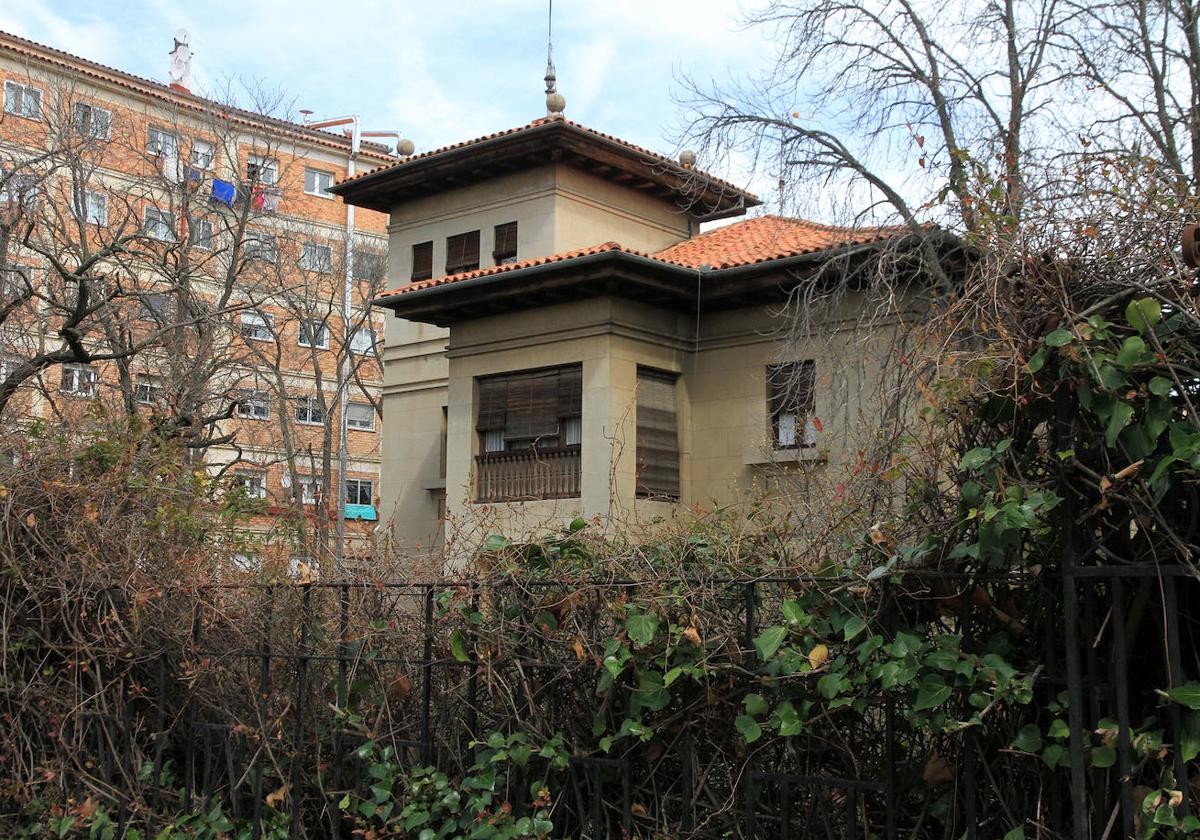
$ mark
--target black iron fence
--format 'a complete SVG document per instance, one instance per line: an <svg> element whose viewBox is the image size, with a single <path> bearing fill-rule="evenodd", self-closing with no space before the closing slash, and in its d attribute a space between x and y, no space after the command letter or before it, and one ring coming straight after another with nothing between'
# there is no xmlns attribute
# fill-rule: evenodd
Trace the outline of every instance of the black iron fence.
<svg viewBox="0 0 1200 840"><path fill-rule="evenodd" d="M615 632L602 610L588 611L574 633L546 632L500 652L474 636L477 621L502 624L513 605L554 614L563 603L603 605L646 587L646 581L370 583L346 582L216 588L194 606L191 649L158 652L153 665L89 693L62 740L105 786L123 824L138 817L129 791L148 789L176 811L203 810L218 802L234 819L249 821L256 837L285 822L290 837L348 837L352 827L339 803L365 783L361 744L389 745L400 761L461 774L490 732L568 730L569 762L556 777L552 813L557 837L996 838L1020 828L1026 837L1129 837L1143 834L1162 804L1177 822L1196 810L1200 776L1200 720L1187 701L1169 696L1200 674L1194 604L1200 593L1193 568L1176 565L1104 563L1098 538L1070 543L1062 569L1015 574L908 573L866 585L860 578L781 577L687 582L688 609L714 627L731 627L727 674L678 693L650 740L626 739L603 750L589 724L601 710L595 688L604 641ZM976 725L940 732L914 724L902 691L871 697L795 737L767 737L748 745L735 731L727 702L762 684L754 669L756 634L775 621L785 596L805 591L874 601L884 634L915 625L961 636L963 650L992 651L1003 636L1006 657L1035 676L1033 703L984 709ZM512 786L520 791L545 771L534 760Z"/></svg>

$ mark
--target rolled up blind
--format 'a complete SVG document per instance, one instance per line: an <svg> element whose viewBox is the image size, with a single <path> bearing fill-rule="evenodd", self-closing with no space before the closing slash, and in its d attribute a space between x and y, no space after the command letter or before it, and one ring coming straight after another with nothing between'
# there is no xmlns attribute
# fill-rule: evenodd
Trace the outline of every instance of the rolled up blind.
<svg viewBox="0 0 1200 840"><path fill-rule="evenodd" d="M637 375L636 437L636 455L637 465L636 492L639 497L679 498L679 456L676 396L676 375L644 368L639 368Z"/></svg>

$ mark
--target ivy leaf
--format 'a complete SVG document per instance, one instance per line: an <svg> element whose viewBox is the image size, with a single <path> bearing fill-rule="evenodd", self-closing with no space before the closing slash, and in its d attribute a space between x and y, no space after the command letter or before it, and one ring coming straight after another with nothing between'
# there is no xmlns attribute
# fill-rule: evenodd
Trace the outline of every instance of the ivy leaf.
<svg viewBox="0 0 1200 840"><path fill-rule="evenodd" d="M644 647L652 641L658 630L659 624L657 616L651 612L638 612L628 617L625 622L625 628L630 640L640 647Z"/></svg>
<svg viewBox="0 0 1200 840"><path fill-rule="evenodd" d="M1200 683L1194 682L1190 682L1168 690L1164 694L1170 699L1193 710L1200 710Z"/></svg>
<svg viewBox="0 0 1200 840"><path fill-rule="evenodd" d="M760 725L751 717L747 715L740 715L735 720L735 726L747 744L751 744L760 738L762 733Z"/></svg>
<svg viewBox="0 0 1200 840"><path fill-rule="evenodd" d="M977 470L986 464L990 459L992 455L992 450L987 447L980 447L971 450L964 455L960 462L960 469L964 470L973 471Z"/></svg>
<svg viewBox="0 0 1200 840"><path fill-rule="evenodd" d="M754 640L754 645L761 659L769 660L778 650L786 636L787 630L782 626L774 626L766 630Z"/></svg>
<svg viewBox="0 0 1200 840"><path fill-rule="evenodd" d="M1092 749L1091 754L1091 762L1093 767L1100 768L1110 768L1116 761L1116 752L1114 748L1110 746L1097 746Z"/></svg>
<svg viewBox="0 0 1200 840"><path fill-rule="evenodd" d="M842 677L834 673L824 675L818 682L818 690L820 694L828 700L833 700L840 692L842 688Z"/></svg>
<svg viewBox="0 0 1200 840"><path fill-rule="evenodd" d="M1016 827L1005 834L1002 840L1025 840L1025 833L1023 827Z"/></svg>
<svg viewBox="0 0 1200 840"><path fill-rule="evenodd" d="M511 540L501 535L494 534L487 537L482 546L482 551L491 553L501 551L511 546Z"/></svg>
<svg viewBox="0 0 1200 840"><path fill-rule="evenodd" d="M1069 330L1059 328L1053 331L1046 336L1044 340L1047 345L1051 347L1062 347L1070 343L1074 340L1074 336Z"/></svg>
<svg viewBox="0 0 1200 840"><path fill-rule="evenodd" d="M1134 411L1132 406L1124 402L1117 402L1114 407L1107 426L1105 434L1106 445L1110 448L1114 446L1117 438L1120 433L1131 421Z"/></svg>
<svg viewBox="0 0 1200 840"><path fill-rule="evenodd" d="M1162 310L1161 304L1153 298L1149 297L1131 301L1127 306L1125 313L1126 319L1130 326L1139 332L1145 332L1154 327L1161 320Z"/></svg>
<svg viewBox="0 0 1200 840"><path fill-rule="evenodd" d="M850 641L867 627L867 623L861 618L857 616L851 616L847 621L843 629L844 637L845 641Z"/></svg>
<svg viewBox="0 0 1200 840"><path fill-rule="evenodd" d="M951 693L951 687L940 678L932 675L926 677L919 686L916 700L912 711L924 711L940 705L948 699Z"/></svg>
<svg viewBox="0 0 1200 840"><path fill-rule="evenodd" d="M1124 367L1129 367L1138 364L1142 359L1146 352L1146 344L1140 337L1132 336L1125 339L1119 352L1115 359L1116 363Z"/></svg>
<svg viewBox="0 0 1200 840"><path fill-rule="evenodd" d="M1054 769L1059 766L1066 766L1066 753L1063 747L1057 744L1051 744L1044 749L1040 755L1050 769Z"/></svg>
<svg viewBox="0 0 1200 840"><path fill-rule="evenodd" d="M1040 349L1028 360L1027 367L1029 373L1034 374L1038 373L1044 366L1046 361L1046 353L1044 349Z"/></svg>
<svg viewBox="0 0 1200 840"><path fill-rule="evenodd" d="M450 639L451 653L456 660L464 663L470 660L466 635L462 629L456 629L452 634Z"/></svg>
<svg viewBox="0 0 1200 840"><path fill-rule="evenodd" d="M755 693L751 693L746 695L743 701L747 714L756 717L765 713L769 707L767 701L759 694Z"/></svg>
<svg viewBox="0 0 1200 840"><path fill-rule="evenodd" d="M1148 386L1151 393L1157 396L1165 396L1169 394L1173 386L1170 380L1161 376L1154 376L1150 381Z"/></svg>

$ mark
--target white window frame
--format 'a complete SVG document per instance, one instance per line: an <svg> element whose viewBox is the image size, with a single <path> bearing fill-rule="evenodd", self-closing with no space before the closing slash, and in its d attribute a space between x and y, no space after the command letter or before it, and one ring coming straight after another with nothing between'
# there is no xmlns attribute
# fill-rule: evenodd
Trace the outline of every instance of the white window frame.
<svg viewBox="0 0 1200 840"><path fill-rule="evenodd" d="M34 119L41 118L42 94L41 89L31 84L14 80L5 80L4 85L4 112L25 118ZM31 109L27 104L30 99L35 103Z"/></svg>
<svg viewBox="0 0 1200 840"><path fill-rule="evenodd" d="M171 295L163 291L149 294L143 295L140 301L139 315L142 320L152 321L157 323L171 319Z"/></svg>
<svg viewBox="0 0 1200 840"><path fill-rule="evenodd" d="M321 493L321 480L319 476L309 475L297 475L294 480L299 487L301 491L300 495L302 504L308 505L312 505L316 504Z"/></svg>
<svg viewBox="0 0 1200 840"><path fill-rule="evenodd" d="M31 173L20 174L12 173L6 174L4 168L0 166L0 204L9 204L16 198L20 206L26 209L31 209L35 204L38 193L38 176Z"/></svg>
<svg viewBox="0 0 1200 840"><path fill-rule="evenodd" d="M261 557L256 554L249 554L238 552L231 555L230 561L234 571L245 574L257 573L261 571L262 567Z"/></svg>
<svg viewBox="0 0 1200 840"><path fill-rule="evenodd" d="M216 145L210 141L197 138L192 138L189 153L189 163L192 168L207 171L212 170L215 159Z"/></svg>
<svg viewBox="0 0 1200 840"><path fill-rule="evenodd" d="M249 154L247 160L247 168L246 177L247 183L254 183L264 186L275 186L279 179L279 161L273 158L255 154ZM257 179L251 175L250 167L255 167L257 171Z"/></svg>
<svg viewBox="0 0 1200 840"><path fill-rule="evenodd" d="M62 365L60 380L60 392L69 396L85 398L94 398L98 390L98 372L90 365L79 363L67 363ZM69 375L70 387L65 383Z"/></svg>
<svg viewBox="0 0 1200 840"><path fill-rule="evenodd" d="M205 218L194 218L189 228L189 244L193 247L205 250L213 250L215 235L215 230L211 219ZM195 232L202 227L208 231L204 237L198 237Z"/></svg>
<svg viewBox="0 0 1200 840"><path fill-rule="evenodd" d="M152 156L165 159L177 158L179 145L177 135L173 132L153 126L147 129L146 151Z"/></svg>
<svg viewBox="0 0 1200 840"><path fill-rule="evenodd" d="M360 326L353 332L349 346L351 352L361 355L366 355L371 353L378 340L376 332L372 327ZM365 343L359 338L364 335L369 335L369 342Z"/></svg>
<svg viewBox="0 0 1200 840"><path fill-rule="evenodd" d="M276 237L272 234L255 232L247 234L243 244L243 249L245 256L248 260L255 260L275 264L278 258L277 243Z"/></svg>
<svg viewBox="0 0 1200 840"><path fill-rule="evenodd" d="M138 374L135 381L135 399L138 404L145 405L156 405L162 402L165 392L165 380L161 375L149 374Z"/></svg>
<svg viewBox="0 0 1200 840"><path fill-rule="evenodd" d="M368 403L351 402L347 403L346 423L347 429L374 432L376 429L376 412L373 406ZM366 409L370 420L365 424L361 422L352 420L351 414L351 410L356 407Z"/></svg>
<svg viewBox="0 0 1200 840"><path fill-rule="evenodd" d="M103 226L108 225L108 194L92 190L84 190L77 201L77 211L81 220L88 224Z"/></svg>
<svg viewBox="0 0 1200 840"><path fill-rule="evenodd" d="M374 506L374 501L375 482L373 479L357 478L346 478L346 484L347 496L344 504L360 504ZM367 502L357 501L350 501L350 488L353 482L357 490L357 497L361 500L363 484L369 489Z"/></svg>
<svg viewBox="0 0 1200 840"><path fill-rule="evenodd" d="M248 310L240 313L239 328L241 336L248 340L269 342L275 339L273 314L255 310Z"/></svg>
<svg viewBox="0 0 1200 840"><path fill-rule="evenodd" d="M298 346L305 347L313 347L324 350L329 348L329 330L328 325L321 321L310 319L300 319L298 330ZM314 326L317 340L314 344L312 339L314 335Z"/></svg>
<svg viewBox="0 0 1200 840"><path fill-rule="evenodd" d="M335 179L335 174L328 171L310 167L306 167L305 172L305 182L304 189L306 194L308 195L330 199L336 198L328 189L332 186ZM321 181L322 178L328 179L326 185L322 188ZM311 190L309 186L310 174L314 185Z"/></svg>
<svg viewBox="0 0 1200 840"><path fill-rule="evenodd" d="M248 499L267 499L267 476L265 472L250 470L239 470L234 473L233 479L243 488Z"/></svg>
<svg viewBox="0 0 1200 840"><path fill-rule="evenodd" d="M152 238L164 242L174 242L176 237L174 216L167 211L148 206L144 211L143 232ZM166 235L160 235L163 227L166 231Z"/></svg>
<svg viewBox="0 0 1200 840"><path fill-rule="evenodd" d="M112 112L108 109L100 107L91 103L75 102L73 110L73 125L76 133L94 139L107 141L111 139ZM97 119L97 115L103 115L103 119Z"/></svg>
<svg viewBox="0 0 1200 840"><path fill-rule="evenodd" d="M265 420L271 418L272 402L270 392L264 389L246 389L241 392L236 403L235 413L240 419Z"/></svg>
<svg viewBox="0 0 1200 840"><path fill-rule="evenodd" d="M301 269L330 275L333 271L333 250L331 246L307 241L302 243L302 247L299 265Z"/></svg>
<svg viewBox="0 0 1200 840"><path fill-rule="evenodd" d="M324 426L326 418L326 412L321 408L319 398L314 395L295 398L296 408L294 413L295 421L301 425Z"/></svg>

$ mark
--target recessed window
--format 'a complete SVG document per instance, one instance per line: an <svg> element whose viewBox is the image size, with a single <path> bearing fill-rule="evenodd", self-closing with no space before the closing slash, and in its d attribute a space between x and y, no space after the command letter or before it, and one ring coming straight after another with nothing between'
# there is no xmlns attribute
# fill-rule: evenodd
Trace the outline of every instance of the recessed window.
<svg viewBox="0 0 1200 840"><path fill-rule="evenodd" d="M432 241L422 243L414 244L412 248L412 266L411 281L420 281L432 278L433 262L433 245Z"/></svg>
<svg viewBox="0 0 1200 840"><path fill-rule="evenodd" d="M325 420L325 411L318 397L314 396L296 398L295 418L297 423L308 425L323 425Z"/></svg>
<svg viewBox="0 0 1200 840"><path fill-rule="evenodd" d="M85 364L72 363L62 365L60 384L61 393L76 397L90 398L96 396L98 379L96 370L90 366Z"/></svg>
<svg viewBox="0 0 1200 840"><path fill-rule="evenodd" d="M234 571L245 574L261 572L262 565L261 558L258 554L239 553L232 554L230 559L231 565Z"/></svg>
<svg viewBox="0 0 1200 840"><path fill-rule="evenodd" d="M166 293L155 293L142 296L139 303L139 313L141 319L162 324L171 318L172 305L171 296Z"/></svg>
<svg viewBox="0 0 1200 840"><path fill-rule="evenodd" d="M494 243L493 258L496 266L516 263L518 250L517 243L517 237L518 225L516 221L494 226Z"/></svg>
<svg viewBox="0 0 1200 840"><path fill-rule="evenodd" d="M359 327L354 332L351 339L350 346L351 351L358 354L367 354L372 352L377 340L375 330L368 327Z"/></svg>
<svg viewBox="0 0 1200 840"><path fill-rule="evenodd" d="M244 389L238 396L236 407L237 416L246 419L269 419L271 412L272 400L269 392L261 389Z"/></svg>
<svg viewBox="0 0 1200 840"><path fill-rule="evenodd" d="M162 403L165 391L164 380L162 376L147 374L139 374L135 382L135 397L137 402L144 405L157 405Z"/></svg>
<svg viewBox="0 0 1200 840"><path fill-rule="evenodd" d="M211 169L215 158L215 147L213 143L205 140L193 139L192 141L190 155L190 164L193 168L203 170Z"/></svg>
<svg viewBox="0 0 1200 840"><path fill-rule="evenodd" d="M4 109L7 113L29 118L38 118L41 113L42 92L37 88L31 85L15 81L4 81Z"/></svg>
<svg viewBox="0 0 1200 840"><path fill-rule="evenodd" d="M815 446L817 430L814 415L815 366L813 361L808 360L768 366L767 371L768 401L773 446L778 449L789 449Z"/></svg>
<svg viewBox="0 0 1200 840"><path fill-rule="evenodd" d="M275 185L278 180L278 161L272 158L252 154L248 156L247 169L247 181L253 184L259 184L268 186Z"/></svg>
<svg viewBox="0 0 1200 840"><path fill-rule="evenodd" d="M167 242L174 241L175 236L174 227L174 217L170 212L152 207L147 207L145 210L143 231L149 236L160 241Z"/></svg>
<svg viewBox="0 0 1200 840"><path fill-rule="evenodd" d="M480 253L480 232L476 230L448 237L445 273L450 275L478 269Z"/></svg>
<svg viewBox="0 0 1200 840"><path fill-rule="evenodd" d="M175 158L178 152L178 141L176 135L168 131L152 127L148 129L146 149L149 155L160 159Z"/></svg>
<svg viewBox="0 0 1200 840"><path fill-rule="evenodd" d="M374 431L375 427L376 412L372 405L364 403L349 402L347 406L346 424L348 428L367 431Z"/></svg>
<svg viewBox="0 0 1200 840"><path fill-rule="evenodd" d="M254 499L266 499L266 475L260 472L240 471L233 474L233 481L235 486L241 489L246 497Z"/></svg>
<svg viewBox="0 0 1200 840"><path fill-rule="evenodd" d="M107 225L108 219L108 198L106 194L90 190L75 191L76 209L77 216L87 223L102 226Z"/></svg>
<svg viewBox="0 0 1200 840"><path fill-rule="evenodd" d="M189 238L190 244L194 247L206 250L212 250L214 241L214 227L212 221L206 218L193 218L189 231Z"/></svg>
<svg viewBox="0 0 1200 840"><path fill-rule="evenodd" d="M299 335L298 342L301 347L314 347L320 349L328 349L329 343L329 331L327 325L323 322L318 320L302 319L299 323Z"/></svg>
<svg viewBox="0 0 1200 840"><path fill-rule="evenodd" d="M274 318L272 314L255 311L245 311L240 314L240 334L247 339L257 341L271 341L274 337Z"/></svg>
<svg viewBox="0 0 1200 840"><path fill-rule="evenodd" d="M259 232L253 232L247 234L244 244L244 251L247 259L270 263L276 263L278 254L275 235Z"/></svg>
<svg viewBox="0 0 1200 840"><path fill-rule="evenodd" d="M75 132L80 136L94 139L105 140L111 139L111 111L88 103L75 103L73 111L73 122Z"/></svg>
<svg viewBox="0 0 1200 840"><path fill-rule="evenodd" d="M320 497L322 489L320 477L315 476L297 476L295 480L300 489L300 495L302 503L307 505L316 504Z"/></svg>
<svg viewBox="0 0 1200 840"><path fill-rule="evenodd" d="M333 173L309 168L305 168L305 192L308 194L328 198L333 197L329 190L333 183L334 177Z"/></svg>
<svg viewBox="0 0 1200 840"><path fill-rule="evenodd" d="M333 268L332 247L310 242L303 242L299 264L302 269L327 274L332 273Z"/></svg>
<svg viewBox="0 0 1200 840"><path fill-rule="evenodd" d="M637 373L636 418L636 460L637 464L636 493L639 497L673 499L679 499L679 456L675 374L639 367Z"/></svg>
<svg viewBox="0 0 1200 840"><path fill-rule="evenodd" d="M380 252L356 248L353 255L353 279L375 283L383 280L386 273L386 255Z"/></svg>
<svg viewBox="0 0 1200 840"><path fill-rule="evenodd" d="M374 484L373 480L366 479L346 478L346 504L355 505L373 505L374 499Z"/></svg>
<svg viewBox="0 0 1200 840"><path fill-rule="evenodd" d="M0 204L15 204L25 209L32 209L36 204L38 188L38 177L30 173L15 173L0 166Z"/></svg>

